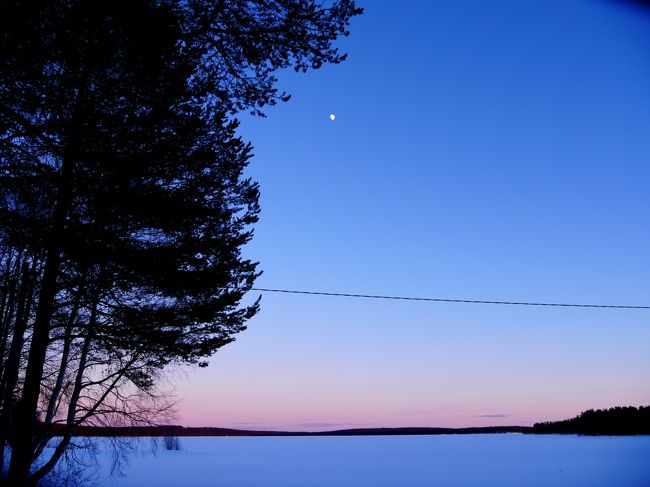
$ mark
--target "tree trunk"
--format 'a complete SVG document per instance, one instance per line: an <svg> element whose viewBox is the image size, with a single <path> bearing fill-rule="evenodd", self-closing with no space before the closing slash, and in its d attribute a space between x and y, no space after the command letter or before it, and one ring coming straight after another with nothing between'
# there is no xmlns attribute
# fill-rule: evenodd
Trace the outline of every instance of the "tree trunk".
<svg viewBox="0 0 650 487"><path fill-rule="evenodd" d="M57 405L62 388L67 369L70 350L72 343L72 332L80 306L83 289L83 283L77 291L74 303L68 319L64 335L64 340L63 349L61 353L61 359L56 381L49 400L48 407L44 422L44 426L47 428L49 427L57 409Z"/></svg>
<svg viewBox="0 0 650 487"><path fill-rule="evenodd" d="M2 320L2 333L0 339L0 357L4 359L6 347L9 336L12 326L16 303L16 295L19 278L19 268L14 271L8 264L7 269L7 278L6 282L7 294L6 307L3 307ZM0 365L0 376L4 376L5 368L6 364L3 361ZM15 264L18 268L19 263ZM20 256L16 259L19 260Z"/></svg>
<svg viewBox="0 0 650 487"><path fill-rule="evenodd" d="M10 429L11 417L13 410L13 404L14 392L18 379L20 364L20 356L23 348L24 336L28 321L30 312L31 300L31 276L26 260L23 264L21 284L18 294L18 299L16 319L10 348L0 386L0 397L2 401L2 407L0 411L0 459L4 463L4 451L9 437Z"/></svg>
<svg viewBox="0 0 650 487"><path fill-rule="evenodd" d="M9 484L16 487L29 485L29 473L33 458L34 437L37 411L46 354L49 341L50 325L57 288L57 280L60 270L62 247L66 218L71 201L74 149L71 148L76 144L76 137L72 137L62 163L61 176L54 213L50 242L46 258L37 307L22 396L18 404L15 421L15 440L13 444L8 478Z"/></svg>

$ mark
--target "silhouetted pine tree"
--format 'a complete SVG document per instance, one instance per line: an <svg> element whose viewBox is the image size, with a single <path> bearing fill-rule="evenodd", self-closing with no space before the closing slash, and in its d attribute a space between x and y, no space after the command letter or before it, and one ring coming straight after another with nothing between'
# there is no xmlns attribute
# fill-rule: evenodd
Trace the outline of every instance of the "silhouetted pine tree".
<svg viewBox="0 0 650 487"><path fill-rule="evenodd" d="M264 106L289 98L276 90L275 70L291 66L302 71L345 59L330 45L344 31L350 17L360 12L351 1L337 1L326 8L314 2L297 0L237 2L118 0L55 0L51 2L2 2L0 62L1 264L0 322L2 445L12 443L9 480L13 486L33 483L51 471L68 447L74 425L89 421L139 423L152 421L166 406L146 402L155 384L158 372L170 362L199 363L231 340L257 310L257 302L243 307L240 301L258 275L255 264L240 255L259 213L257 184L242 176L252 149L237 136L233 114L245 108L259 114ZM30 474L30 467L43 451L52 423L66 424L66 434L50 460Z"/></svg>

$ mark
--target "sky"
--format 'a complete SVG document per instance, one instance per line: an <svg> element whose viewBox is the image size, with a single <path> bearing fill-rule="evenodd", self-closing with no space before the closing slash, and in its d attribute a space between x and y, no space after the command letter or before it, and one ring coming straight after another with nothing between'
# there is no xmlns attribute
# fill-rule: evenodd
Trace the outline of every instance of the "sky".
<svg viewBox="0 0 650 487"><path fill-rule="evenodd" d="M366 12L351 22L351 35L337 43L350 56L345 63L305 74L281 72L279 86L293 95L289 102L267 110L267 119L242 115L241 135L256 147L249 174L260 183L262 215L245 255L261 263L257 287L423 297L607 304L650 305L650 137L650 17L634 7L603 0L479 0L408 1L360 0ZM530 425L537 421L567 418L589 408L650 404L650 310L555 308L371 300L264 293L260 312L236 341L217 352L206 369L182 369L171 378L180 399L179 424L258 429L313 430L383 426L431 426Z"/></svg>

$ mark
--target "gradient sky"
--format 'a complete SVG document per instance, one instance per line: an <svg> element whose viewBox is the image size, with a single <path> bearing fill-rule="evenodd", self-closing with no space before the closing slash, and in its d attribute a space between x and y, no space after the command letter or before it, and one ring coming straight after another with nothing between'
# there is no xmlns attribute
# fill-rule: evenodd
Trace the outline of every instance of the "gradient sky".
<svg viewBox="0 0 650 487"><path fill-rule="evenodd" d="M247 255L261 263L260 287L472 299L650 305L650 17L635 9L602 0L412 1L366 0L364 15L353 20L350 36L339 44L350 55L346 63L306 74L282 73L280 85L294 95L290 102L268 110L268 119L243 116L241 134L256 146L250 174L261 183L263 213ZM237 341L216 353L208 369L186 369L172 378L183 401L178 415L181 424L307 430L368 426L458 426L520 424L572 416L587 408L650 404L650 311L444 304L264 294L261 311Z"/></svg>

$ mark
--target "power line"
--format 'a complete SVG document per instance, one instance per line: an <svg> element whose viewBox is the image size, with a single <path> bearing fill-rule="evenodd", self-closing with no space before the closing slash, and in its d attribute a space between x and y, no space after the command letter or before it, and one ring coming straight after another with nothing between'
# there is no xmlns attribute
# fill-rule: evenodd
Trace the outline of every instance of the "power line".
<svg viewBox="0 0 650 487"><path fill-rule="evenodd" d="M622 305L586 304L564 303L530 302L478 300L414 297L360 294L314 291L262 288L251 288L251 290L261 292L292 294L324 296L373 299L394 300L437 302L448 303L479 304L506 305L531 306L562 307L591 308L628 309L650 309L650 306Z"/></svg>

